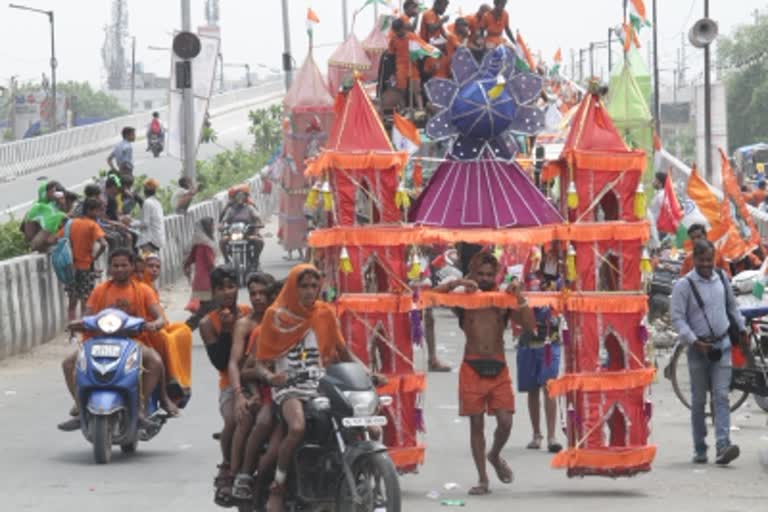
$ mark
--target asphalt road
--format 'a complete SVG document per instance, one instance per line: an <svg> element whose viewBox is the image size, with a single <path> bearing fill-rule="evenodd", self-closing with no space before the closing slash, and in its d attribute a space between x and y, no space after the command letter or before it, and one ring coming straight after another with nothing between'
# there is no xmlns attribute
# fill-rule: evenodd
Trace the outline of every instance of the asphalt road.
<svg viewBox="0 0 768 512"><path fill-rule="evenodd" d="M31 353L0 362L0 510L126 512L139 510L188 512L217 509L212 502L212 481L219 458L218 446L210 437L221 425L217 404L216 376L198 339L194 340L194 396L180 419L171 421L156 439L140 445L137 454L127 457L116 451L109 466L94 465L91 449L78 432L66 434L56 430L55 424L65 418L71 404L62 381L59 361L72 350L63 336ZM445 510L442 499L462 499L467 510L484 511L515 510L566 511L574 510L638 512L647 510L704 511L764 511L768 502L768 474L759 461L768 449L767 417L750 402L733 415L733 441L741 445L743 455L728 468L692 465L688 413L674 398L669 383L663 380L654 386L653 441L660 447L651 473L633 478L614 480L596 477L569 480L563 472L549 468L549 454L524 449L531 436L524 395L518 395L518 406L511 441L503 453L516 473L516 481L507 487L492 480L493 495L472 498L465 494L476 478L469 450L467 421L457 418L457 373L429 374L427 398L427 459L419 474L401 477L405 512ZM455 365L461 358L462 340L455 320L446 312L438 313L439 351L445 360ZM180 320L187 316L181 310L189 295L183 282L160 292L172 319ZM264 252L264 269L282 277L290 267L271 237ZM507 355L514 365L513 349ZM488 425L488 440L493 431Z"/></svg>
<svg viewBox="0 0 768 512"><path fill-rule="evenodd" d="M79 193L100 170L108 168L106 160L111 150L106 150L102 152L40 170L12 181L0 183L0 221L7 220L10 213L17 218L22 217L32 204L36 197L39 180L44 179L57 180L67 188ZM218 135L217 143L200 144L197 159L206 160L226 149L234 148L237 143L247 146L252 143L252 137L248 132L249 125L248 112L253 106L213 117L212 124ZM159 158L155 158L146 150L146 142L142 140L134 143L135 175L145 174L157 178L163 185L173 183L179 178L182 167L181 161L164 153ZM264 104L269 105L274 102Z"/></svg>

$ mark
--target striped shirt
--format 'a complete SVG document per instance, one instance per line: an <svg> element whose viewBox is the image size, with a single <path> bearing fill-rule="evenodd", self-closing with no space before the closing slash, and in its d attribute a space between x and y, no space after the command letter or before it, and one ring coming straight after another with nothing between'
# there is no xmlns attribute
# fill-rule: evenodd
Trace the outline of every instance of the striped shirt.
<svg viewBox="0 0 768 512"><path fill-rule="evenodd" d="M277 360L275 364L276 373L294 373L301 370L320 367L320 355L317 340L313 330L309 330L301 342L297 343L287 354ZM319 381L315 379L311 379L304 382L297 383L287 387L272 389L273 399L276 403L280 404L288 398L310 399L317 396L317 389Z"/></svg>

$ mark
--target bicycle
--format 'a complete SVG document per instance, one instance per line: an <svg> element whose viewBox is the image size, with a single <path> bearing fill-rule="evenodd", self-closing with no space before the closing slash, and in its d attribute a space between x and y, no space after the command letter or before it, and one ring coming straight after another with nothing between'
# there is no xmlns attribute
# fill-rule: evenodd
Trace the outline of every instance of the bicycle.
<svg viewBox="0 0 768 512"><path fill-rule="evenodd" d="M733 348L734 358L730 397L730 409L732 413L744 404L751 393L756 403L763 411L768 412L768 361L766 357L768 353L768 320L760 320L768 314L768 306L741 308L740 311L747 323L750 350L740 358L737 354L742 354L740 349ZM671 381L676 396L686 408L691 409L690 400L691 394L689 376L687 365L687 357L682 357L687 347L678 341L675 346L668 365L664 369L663 376ZM710 417L713 406L710 401L710 409L706 414Z"/></svg>

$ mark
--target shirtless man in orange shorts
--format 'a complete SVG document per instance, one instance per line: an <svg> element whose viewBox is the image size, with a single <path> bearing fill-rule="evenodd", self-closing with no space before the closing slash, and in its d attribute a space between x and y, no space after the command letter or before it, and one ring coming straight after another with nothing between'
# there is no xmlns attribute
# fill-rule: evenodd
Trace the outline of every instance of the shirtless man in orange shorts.
<svg viewBox="0 0 768 512"><path fill-rule="evenodd" d="M471 443L472 455L478 471L478 484L470 489L469 495L484 495L490 493L489 480L486 469L486 460L493 466L500 481L506 484L513 482L513 473L506 461L501 457L501 451L510 437L515 404L511 376L505 359L503 334L508 320L516 321L525 331L535 329L535 320L517 281L512 281L505 292L516 297L519 305L518 310L506 310L491 308L459 311L459 324L466 336L465 353L459 376L459 414L470 418ZM463 286L466 293L477 293L497 291L496 280L499 270L499 261L489 252L480 252L473 257L470 263L470 272L467 279L458 279L439 286L434 291L446 293L454 291L458 287ZM486 444L484 432L484 417L485 413L496 416L497 425L491 450L486 453Z"/></svg>

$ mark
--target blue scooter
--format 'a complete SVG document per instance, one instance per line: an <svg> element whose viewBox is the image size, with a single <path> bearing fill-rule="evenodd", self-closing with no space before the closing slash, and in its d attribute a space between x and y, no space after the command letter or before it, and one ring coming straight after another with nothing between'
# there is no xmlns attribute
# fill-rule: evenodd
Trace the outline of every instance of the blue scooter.
<svg viewBox="0 0 768 512"><path fill-rule="evenodd" d="M105 309L96 315L82 318L82 330L96 335L80 345L76 365L76 390L80 405L81 430L86 439L93 444L94 461L102 465L110 462L113 443L121 447L122 452L127 454L135 452L139 440L148 441L159 433L168 416L159 406L159 394L156 388L149 397L145 408L150 426L141 427L138 421L142 359L141 344L131 338L143 330L145 321L139 318L132 317L117 309Z"/></svg>

